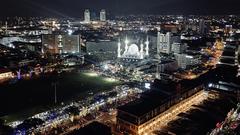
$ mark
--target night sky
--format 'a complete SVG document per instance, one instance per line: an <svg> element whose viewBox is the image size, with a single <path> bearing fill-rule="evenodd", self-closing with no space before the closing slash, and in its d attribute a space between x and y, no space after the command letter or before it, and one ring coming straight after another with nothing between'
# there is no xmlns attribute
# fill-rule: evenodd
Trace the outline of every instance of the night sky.
<svg viewBox="0 0 240 135"><path fill-rule="evenodd" d="M101 9L105 9L113 15L143 14L191 14L210 15L219 14L217 15L228 14L240 14L240 0L1 0L0 17L11 16L38 16L61 17L79 17L83 16L83 11L86 7L93 11L97 11Z"/></svg>

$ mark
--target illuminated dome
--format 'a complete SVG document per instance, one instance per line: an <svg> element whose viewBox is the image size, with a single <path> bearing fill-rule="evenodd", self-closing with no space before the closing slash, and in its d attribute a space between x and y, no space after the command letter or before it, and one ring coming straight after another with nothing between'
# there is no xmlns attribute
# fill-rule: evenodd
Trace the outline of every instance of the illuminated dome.
<svg viewBox="0 0 240 135"><path fill-rule="evenodd" d="M140 45L134 44L130 44L129 46L129 42L127 38L126 39L124 43L124 47L125 48L121 47L121 41L119 38L117 53L117 57L127 61L136 61L141 60L148 56L149 56L149 43L148 38L145 43L146 46L144 48L144 44L142 41ZM123 51L123 53L120 52Z"/></svg>
<svg viewBox="0 0 240 135"><path fill-rule="evenodd" d="M125 55L125 56L130 57L138 57L140 54L138 46L135 44L131 44L128 49Z"/></svg>

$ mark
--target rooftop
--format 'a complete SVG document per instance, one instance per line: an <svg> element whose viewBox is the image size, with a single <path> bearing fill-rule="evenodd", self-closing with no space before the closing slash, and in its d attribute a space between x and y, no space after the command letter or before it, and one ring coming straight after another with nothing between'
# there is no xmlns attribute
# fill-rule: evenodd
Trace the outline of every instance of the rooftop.
<svg viewBox="0 0 240 135"><path fill-rule="evenodd" d="M149 112L162 104L167 101L167 100L169 96L159 91L153 90L149 92L145 92L141 98L141 99L136 100L127 104L123 106L118 107L118 111L119 110L126 112L127 112L138 117L140 117L145 114Z"/></svg>

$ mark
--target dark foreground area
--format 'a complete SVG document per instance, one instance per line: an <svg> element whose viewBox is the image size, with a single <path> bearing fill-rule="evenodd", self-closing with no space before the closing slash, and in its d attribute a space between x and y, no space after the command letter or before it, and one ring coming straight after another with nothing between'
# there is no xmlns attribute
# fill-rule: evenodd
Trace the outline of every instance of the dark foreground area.
<svg viewBox="0 0 240 135"><path fill-rule="evenodd" d="M85 99L93 94L103 91L110 90L114 86L119 84L119 81L112 82L108 81L108 79L104 77L99 76L92 72L86 71L87 72L75 73L61 73L63 74L45 76L34 79L28 80L21 80L14 84L4 85L0 86L1 90L0 91L0 117L4 116L8 119L17 119L14 114L19 113L20 118L28 117L23 115L28 115L43 111L49 109L54 106L57 106L54 103L54 98L55 92L54 87L54 83L56 83L57 91L57 100L59 105L63 103L67 103L73 100L80 100ZM11 117L13 118L9 118L8 114L13 114Z"/></svg>

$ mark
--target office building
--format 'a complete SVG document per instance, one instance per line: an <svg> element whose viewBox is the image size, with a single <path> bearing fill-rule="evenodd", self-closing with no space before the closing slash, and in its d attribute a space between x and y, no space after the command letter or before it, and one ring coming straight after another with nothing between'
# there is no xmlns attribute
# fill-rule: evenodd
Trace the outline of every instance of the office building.
<svg viewBox="0 0 240 135"><path fill-rule="evenodd" d="M106 12L103 8L100 12L100 21L105 22L106 20Z"/></svg>
<svg viewBox="0 0 240 135"><path fill-rule="evenodd" d="M90 23L91 19L90 15L91 17L90 10L86 9L84 12L84 22L86 23Z"/></svg>
<svg viewBox="0 0 240 135"><path fill-rule="evenodd" d="M177 60L178 66L179 68L186 69L187 67L188 66L197 65L201 63L200 56L198 55L182 54L174 54L175 56L176 62Z"/></svg>
<svg viewBox="0 0 240 135"><path fill-rule="evenodd" d="M165 34L158 32L157 41L157 51L158 55L160 53L164 53L169 54L171 51L171 43L172 45L171 40L171 34L172 33L168 32Z"/></svg>
<svg viewBox="0 0 240 135"><path fill-rule="evenodd" d="M178 53L179 54L184 52L187 48L188 47L184 44L179 43L175 42L172 44L172 52L174 53Z"/></svg>
<svg viewBox="0 0 240 135"><path fill-rule="evenodd" d="M80 43L81 42L80 37L79 35L56 35L53 34L49 35L42 35L42 53L58 54L65 53L80 53L81 50Z"/></svg>
<svg viewBox="0 0 240 135"><path fill-rule="evenodd" d="M186 55L184 54L175 54L175 58L178 64L178 67L184 69L187 67L187 62Z"/></svg>
<svg viewBox="0 0 240 135"><path fill-rule="evenodd" d="M206 29L205 20L201 19L200 18L199 25L199 34L203 35L204 33L205 35Z"/></svg>

